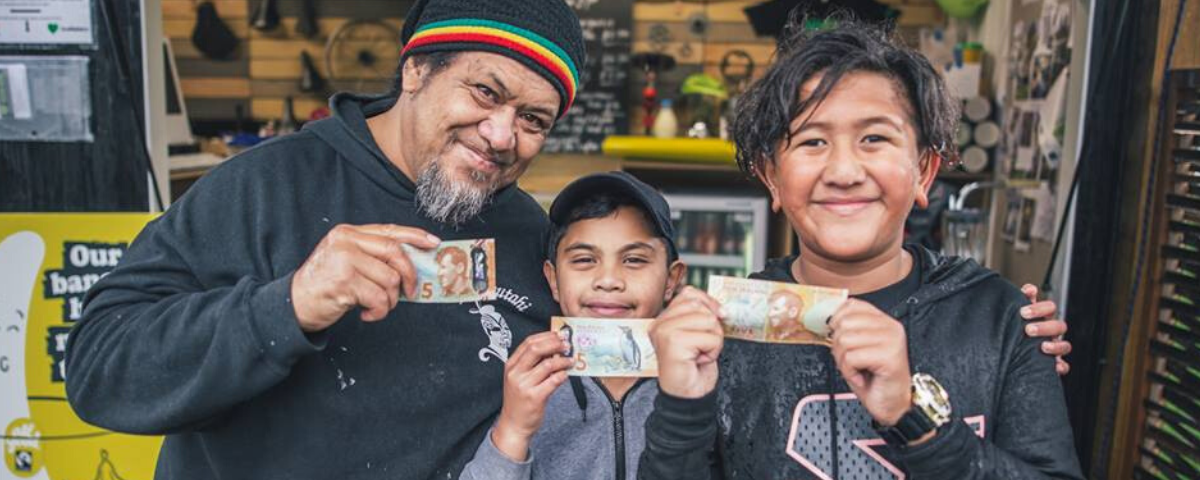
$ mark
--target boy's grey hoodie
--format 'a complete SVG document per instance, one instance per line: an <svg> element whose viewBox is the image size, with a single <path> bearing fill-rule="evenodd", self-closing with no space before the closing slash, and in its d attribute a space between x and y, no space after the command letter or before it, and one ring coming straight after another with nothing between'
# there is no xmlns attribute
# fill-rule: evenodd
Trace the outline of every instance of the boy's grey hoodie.
<svg viewBox="0 0 1200 480"><path fill-rule="evenodd" d="M526 461L517 463L499 451L492 441L490 431L462 473L461 480L524 480L528 479L591 480L636 479L638 462L645 443L645 423L650 414L659 391L657 381L652 379L639 381L627 393L622 402L616 402L595 378L571 377L571 381L560 386L548 399L542 427L532 441Z"/></svg>

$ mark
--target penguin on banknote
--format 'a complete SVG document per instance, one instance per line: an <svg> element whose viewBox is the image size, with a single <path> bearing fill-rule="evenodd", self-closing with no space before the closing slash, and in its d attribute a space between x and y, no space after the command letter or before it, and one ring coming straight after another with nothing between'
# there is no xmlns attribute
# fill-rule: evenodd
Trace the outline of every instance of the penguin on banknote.
<svg viewBox="0 0 1200 480"><path fill-rule="evenodd" d="M621 326L620 329L623 335L620 347L622 358L627 365L631 366L636 370L641 370L641 355L640 348L633 336L632 329L626 326Z"/></svg>

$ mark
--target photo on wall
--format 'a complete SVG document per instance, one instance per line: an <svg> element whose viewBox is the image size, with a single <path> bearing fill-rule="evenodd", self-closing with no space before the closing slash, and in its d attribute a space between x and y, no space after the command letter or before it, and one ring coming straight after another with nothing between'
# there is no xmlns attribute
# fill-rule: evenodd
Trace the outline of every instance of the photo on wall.
<svg viewBox="0 0 1200 480"><path fill-rule="evenodd" d="M1019 191L1010 189L1006 193L1007 203L1004 223L1004 227L1002 231L1002 238L1009 243L1014 243L1020 220L1020 215L1021 197Z"/></svg>
<svg viewBox="0 0 1200 480"><path fill-rule="evenodd" d="M1021 196L1019 203L1019 224L1017 227L1017 235L1014 246L1014 249L1019 252L1025 252L1029 251L1032 240L1033 219L1036 209L1036 199Z"/></svg>

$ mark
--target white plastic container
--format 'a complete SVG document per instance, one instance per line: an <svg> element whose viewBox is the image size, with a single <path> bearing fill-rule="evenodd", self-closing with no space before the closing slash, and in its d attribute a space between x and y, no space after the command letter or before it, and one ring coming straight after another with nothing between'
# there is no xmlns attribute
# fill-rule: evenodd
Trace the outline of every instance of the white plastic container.
<svg viewBox="0 0 1200 480"><path fill-rule="evenodd" d="M652 133L657 138L673 138L677 136L678 132L678 122L672 107L672 101L669 99L662 99L659 110L652 127Z"/></svg>

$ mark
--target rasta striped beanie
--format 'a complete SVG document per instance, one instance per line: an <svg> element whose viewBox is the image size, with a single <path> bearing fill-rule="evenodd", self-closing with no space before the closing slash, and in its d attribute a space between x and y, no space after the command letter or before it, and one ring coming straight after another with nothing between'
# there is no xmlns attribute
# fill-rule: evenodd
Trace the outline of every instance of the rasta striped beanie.
<svg viewBox="0 0 1200 480"><path fill-rule="evenodd" d="M403 48L400 59L401 65L410 54L443 51L483 51L504 55L521 63L549 81L560 95L559 118L569 110L580 87L580 71L585 61L585 48L578 18L564 0L418 0L409 12L402 30Z"/></svg>

